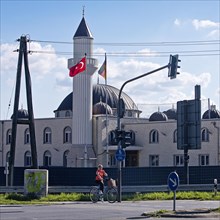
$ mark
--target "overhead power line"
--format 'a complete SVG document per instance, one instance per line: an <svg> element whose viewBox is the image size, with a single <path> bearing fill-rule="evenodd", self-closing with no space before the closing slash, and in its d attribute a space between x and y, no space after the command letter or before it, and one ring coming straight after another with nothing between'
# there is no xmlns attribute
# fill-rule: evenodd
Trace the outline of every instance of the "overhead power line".
<svg viewBox="0 0 220 220"><path fill-rule="evenodd" d="M193 45L216 45L220 44L220 40L210 40L208 41L184 41L158 42L139 42L141 43L135 42L112 42L92 43L95 45L115 46L172 46ZM73 42L58 41L48 40L31 40L31 42L47 43L56 44L73 44Z"/></svg>
<svg viewBox="0 0 220 220"><path fill-rule="evenodd" d="M147 57L145 56L154 57L166 57L167 55L174 54L174 53L181 54L181 56L216 56L220 55L220 50L203 50L199 51L175 51L149 52L116 52L98 53L93 53L94 56L103 56L105 53L107 56L118 57L132 57L130 56L137 57ZM68 55L68 56L72 55L72 52L53 51L34 51L34 50L30 52L32 53L51 54L64 55Z"/></svg>

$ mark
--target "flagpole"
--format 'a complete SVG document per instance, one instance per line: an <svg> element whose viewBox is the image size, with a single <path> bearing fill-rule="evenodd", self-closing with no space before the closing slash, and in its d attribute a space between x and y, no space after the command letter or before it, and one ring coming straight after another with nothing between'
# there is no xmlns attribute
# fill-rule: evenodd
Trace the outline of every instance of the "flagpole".
<svg viewBox="0 0 220 220"><path fill-rule="evenodd" d="M85 137L86 140L84 148L84 167L87 168L88 164L87 165L88 160L87 162L88 157L87 146L87 140L88 136L87 138L88 133L86 132L87 130L85 129L86 134L85 135L86 139ZM87 113L86 114L86 109L84 110L85 112L85 126L87 129L87 121L86 117ZM85 52L86 67L86 76L87 74L87 59L86 54ZM85 101L87 104L87 98L88 100L87 93L87 92L85 92ZM87 85L85 85L85 88L83 89L85 89Z"/></svg>
<svg viewBox="0 0 220 220"><path fill-rule="evenodd" d="M109 155L108 140L108 118L107 105L108 107L107 100L107 61L106 52L105 55L105 80L106 96L106 101L105 99L106 107L106 164L108 168L109 166Z"/></svg>

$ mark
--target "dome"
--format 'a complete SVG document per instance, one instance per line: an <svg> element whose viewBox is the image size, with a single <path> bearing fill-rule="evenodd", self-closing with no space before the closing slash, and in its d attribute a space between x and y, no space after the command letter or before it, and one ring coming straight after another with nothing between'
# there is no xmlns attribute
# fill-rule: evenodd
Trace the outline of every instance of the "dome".
<svg viewBox="0 0 220 220"><path fill-rule="evenodd" d="M106 110L107 110L107 114L112 115L113 113L111 107L108 105L107 105L101 101L100 102L95 104L93 107L93 115L104 114L106 114Z"/></svg>
<svg viewBox="0 0 220 220"><path fill-rule="evenodd" d="M210 110L205 111L202 117L202 119L209 119L220 118L220 111L218 111L214 105L212 105Z"/></svg>
<svg viewBox="0 0 220 220"><path fill-rule="evenodd" d="M159 112L155 112L150 116L149 121L167 121L168 119L167 115L165 113L161 112L157 111Z"/></svg>
<svg viewBox="0 0 220 220"><path fill-rule="evenodd" d="M22 108L23 109L19 109L18 112L18 119L28 119L29 116L28 111ZM13 116L13 114L11 117L12 120Z"/></svg>
<svg viewBox="0 0 220 220"><path fill-rule="evenodd" d="M109 107L113 109L113 108L117 109L118 98L119 90L116 88L112 86L101 84L95 84L97 85L93 85L93 105L100 102L100 100L103 100L104 103L107 98L107 103ZM64 111L71 110L72 112L72 91L70 94L66 96L59 106L54 112L60 111ZM124 100L125 104L125 108L129 110L129 109L138 111L138 109L136 105L130 97L126 94L122 92L121 97Z"/></svg>
<svg viewBox="0 0 220 220"><path fill-rule="evenodd" d="M167 114L165 115L169 118L167 119L172 119L177 120L177 110L173 108L171 109L167 109L169 110L162 112L165 114Z"/></svg>

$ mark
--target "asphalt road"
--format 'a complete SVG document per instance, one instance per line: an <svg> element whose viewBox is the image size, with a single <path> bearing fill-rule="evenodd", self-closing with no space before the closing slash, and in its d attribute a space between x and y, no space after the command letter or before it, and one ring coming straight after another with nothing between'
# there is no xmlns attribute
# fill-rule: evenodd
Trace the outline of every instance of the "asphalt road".
<svg viewBox="0 0 220 220"><path fill-rule="evenodd" d="M140 219L145 219L140 215L144 212L149 212L161 210L173 210L173 201L148 201L128 202L124 202L111 204L107 202L99 202L95 204L88 202L72 202L60 203L49 205L17 205L19 206L11 205L0 205L0 220L94 220L117 220ZM208 201L180 200L182 201L176 200L176 210L187 210L207 208L215 208L220 207L220 201ZM212 220L216 220L216 218L210 217L206 219ZM178 219L176 218L159 218L162 219ZM159 219L157 218L149 218L152 219ZM180 218L182 220L185 218Z"/></svg>

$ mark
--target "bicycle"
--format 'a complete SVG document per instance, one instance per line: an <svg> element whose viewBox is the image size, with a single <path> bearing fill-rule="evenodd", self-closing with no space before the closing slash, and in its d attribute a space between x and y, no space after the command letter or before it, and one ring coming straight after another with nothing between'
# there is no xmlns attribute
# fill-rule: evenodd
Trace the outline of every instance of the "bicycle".
<svg viewBox="0 0 220 220"><path fill-rule="evenodd" d="M94 203L98 202L99 200L104 201L104 198L106 198L109 203L113 203L117 200L118 194L117 189L115 184L112 184L112 185L108 182L109 184L108 186L104 186L104 192L102 193L99 186L92 186L90 189L90 200ZM108 181L114 182L115 182L114 180L110 178Z"/></svg>

